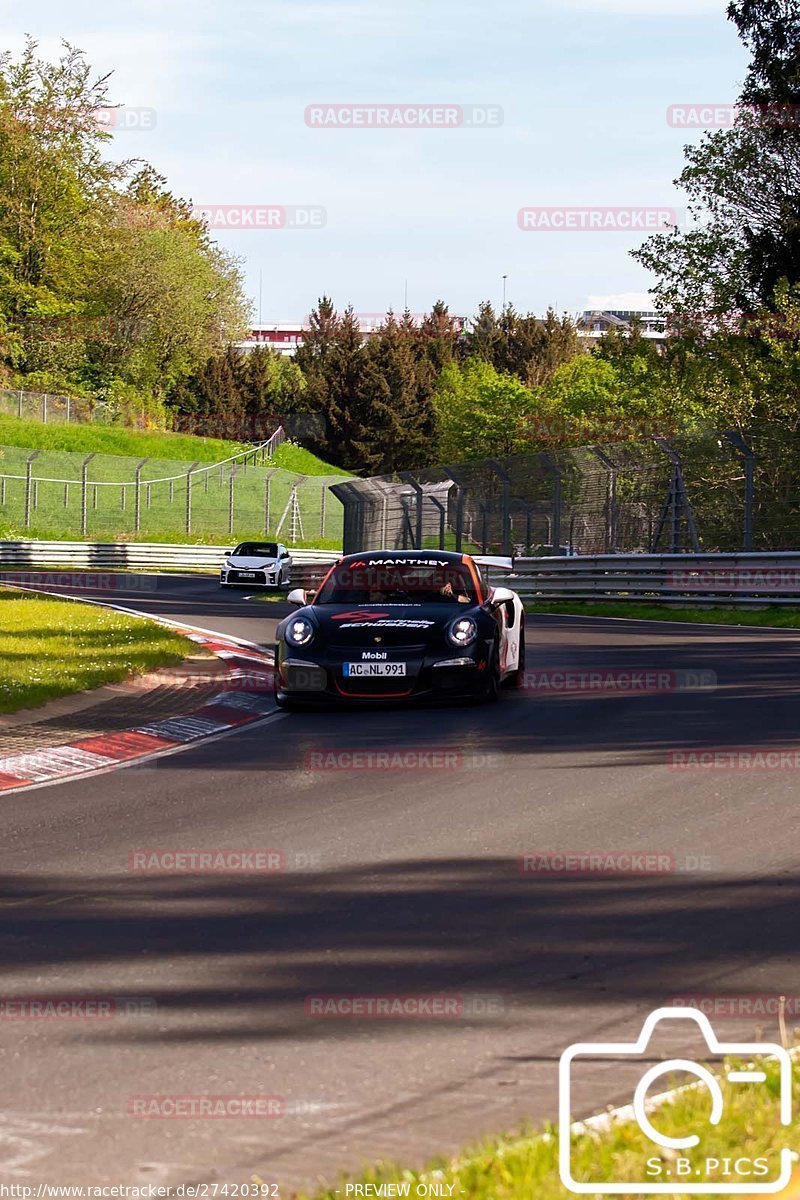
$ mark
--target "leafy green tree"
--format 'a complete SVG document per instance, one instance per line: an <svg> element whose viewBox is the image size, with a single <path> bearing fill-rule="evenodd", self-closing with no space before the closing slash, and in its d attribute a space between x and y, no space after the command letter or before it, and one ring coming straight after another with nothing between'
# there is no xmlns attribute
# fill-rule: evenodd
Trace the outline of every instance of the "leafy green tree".
<svg viewBox="0 0 800 1200"><path fill-rule="evenodd" d="M527 387L513 376L499 372L489 363L475 357L462 365L448 364L441 373L434 396L434 406L437 420L439 460L455 462L479 458L502 456L530 451L553 416L553 407L547 398Z"/></svg>
<svg viewBox="0 0 800 1200"><path fill-rule="evenodd" d="M659 276L656 295L666 311L699 313L741 311L773 306L775 288L783 277L791 284L800 282L800 125L795 118L800 104L800 28L796 0L735 0L727 9L752 57L741 97L742 107L734 128L706 135L698 146L685 148L687 165L676 182L687 194L690 214L698 221L697 229L653 235L633 256Z"/></svg>

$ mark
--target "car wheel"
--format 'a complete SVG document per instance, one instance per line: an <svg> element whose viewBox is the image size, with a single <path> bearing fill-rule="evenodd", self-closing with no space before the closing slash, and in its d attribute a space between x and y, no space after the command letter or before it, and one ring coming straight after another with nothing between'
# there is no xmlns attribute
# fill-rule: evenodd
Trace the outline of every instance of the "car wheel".
<svg viewBox="0 0 800 1200"><path fill-rule="evenodd" d="M525 624L523 619L521 623L520 634L520 646L518 664L517 669L508 677L507 684L508 688L521 688L524 683L526 650L525 643Z"/></svg>

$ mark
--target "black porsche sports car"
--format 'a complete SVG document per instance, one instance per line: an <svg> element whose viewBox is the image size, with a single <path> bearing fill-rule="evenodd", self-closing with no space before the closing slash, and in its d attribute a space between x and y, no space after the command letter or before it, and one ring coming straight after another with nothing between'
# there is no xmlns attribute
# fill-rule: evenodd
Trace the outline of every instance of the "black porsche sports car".
<svg viewBox="0 0 800 1200"><path fill-rule="evenodd" d="M490 587L481 570L487 561L451 552L430 551L364 552L343 558L332 567L309 604L307 594L298 588L287 597L299 609L278 625L276 652L276 703L286 709L331 702L359 703L458 698L494 701L503 682L519 683L524 670L524 609L518 596L508 589ZM510 560L490 560L496 564L511 567Z"/></svg>

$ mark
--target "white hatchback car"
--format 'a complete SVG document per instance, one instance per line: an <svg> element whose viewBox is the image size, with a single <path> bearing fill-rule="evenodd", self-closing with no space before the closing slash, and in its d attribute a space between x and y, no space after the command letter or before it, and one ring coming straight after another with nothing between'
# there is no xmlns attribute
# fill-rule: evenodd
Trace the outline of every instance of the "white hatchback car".
<svg viewBox="0 0 800 1200"><path fill-rule="evenodd" d="M292 561L288 550L284 545L274 542L242 542L232 552L226 552L226 560L220 571L220 587L235 586L277 588L288 588L290 584L290 576Z"/></svg>

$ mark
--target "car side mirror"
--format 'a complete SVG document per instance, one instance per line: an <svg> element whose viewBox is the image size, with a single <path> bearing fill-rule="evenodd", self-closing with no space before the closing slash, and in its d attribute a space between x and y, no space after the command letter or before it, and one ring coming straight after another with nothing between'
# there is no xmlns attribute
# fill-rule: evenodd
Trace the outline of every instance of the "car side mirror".
<svg viewBox="0 0 800 1200"><path fill-rule="evenodd" d="M230 557L233 551L227 550L224 552L224 556L226 557Z"/></svg>
<svg viewBox="0 0 800 1200"><path fill-rule="evenodd" d="M307 598L305 590L297 587L289 592L287 598L288 603L301 608L307 604Z"/></svg>

